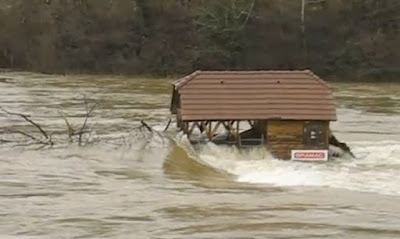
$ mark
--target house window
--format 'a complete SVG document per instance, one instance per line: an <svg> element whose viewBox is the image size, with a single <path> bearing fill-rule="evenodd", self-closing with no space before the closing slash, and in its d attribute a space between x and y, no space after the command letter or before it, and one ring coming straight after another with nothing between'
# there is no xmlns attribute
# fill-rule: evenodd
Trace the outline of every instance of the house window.
<svg viewBox="0 0 400 239"><path fill-rule="evenodd" d="M304 145L307 146L326 146L326 129L327 125L326 122L310 121L312 122L306 122L304 126L303 141Z"/></svg>

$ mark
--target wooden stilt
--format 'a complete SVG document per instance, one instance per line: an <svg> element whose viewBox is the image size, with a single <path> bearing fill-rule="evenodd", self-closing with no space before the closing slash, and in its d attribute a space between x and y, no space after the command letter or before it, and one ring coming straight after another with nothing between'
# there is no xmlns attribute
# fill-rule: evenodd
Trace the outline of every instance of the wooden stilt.
<svg viewBox="0 0 400 239"><path fill-rule="evenodd" d="M241 147L241 143L240 130L240 122L238 119L237 124L237 130L236 128L237 132L237 144L240 148Z"/></svg>
<svg viewBox="0 0 400 239"><path fill-rule="evenodd" d="M218 121L214 128L211 132L211 134L213 137L216 133L219 127L222 123L221 121Z"/></svg>
<svg viewBox="0 0 400 239"><path fill-rule="evenodd" d="M229 136L227 137L233 136L234 138L235 139L236 139L236 135L235 130L233 124L234 126L235 121L229 121L228 124L228 130Z"/></svg>
<svg viewBox="0 0 400 239"><path fill-rule="evenodd" d="M182 126L183 126L183 130L185 134L188 134L189 130L189 123L187 122L181 122Z"/></svg>
<svg viewBox="0 0 400 239"><path fill-rule="evenodd" d="M187 134L188 134L189 137L192 133L195 127L198 126L198 122L197 121L193 121L195 122L192 122L192 124Z"/></svg>
<svg viewBox="0 0 400 239"><path fill-rule="evenodd" d="M255 123L253 122L255 121L249 120L248 121L248 122L252 129L253 128L254 128Z"/></svg>
<svg viewBox="0 0 400 239"><path fill-rule="evenodd" d="M223 125L224 126L226 131L229 131L228 121L221 121Z"/></svg>
<svg viewBox="0 0 400 239"><path fill-rule="evenodd" d="M238 121L240 120L236 121L236 137L238 141L239 139L239 132L240 128L239 130L240 126L240 121Z"/></svg>
<svg viewBox="0 0 400 239"><path fill-rule="evenodd" d="M213 122L209 121L207 123L207 136L209 140L212 140L213 136L211 133L212 131L212 123Z"/></svg>
<svg viewBox="0 0 400 239"><path fill-rule="evenodd" d="M201 124L199 126L200 132L203 133L206 125L206 121L201 121Z"/></svg>

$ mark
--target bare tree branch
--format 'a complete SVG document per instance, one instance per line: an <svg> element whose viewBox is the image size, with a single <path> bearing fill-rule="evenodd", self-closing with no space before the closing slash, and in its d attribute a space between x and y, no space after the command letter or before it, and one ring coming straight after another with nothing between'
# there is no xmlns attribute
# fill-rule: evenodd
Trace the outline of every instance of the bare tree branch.
<svg viewBox="0 0 400 239"><path fill-rule="evenodd" d="M10 115L17 116L19 116L26 120L28 122L35 126L43 135L46 139L49 139L49 135L42 129L42 127L30 119L29 120L30 115L27 115L19 113L10 112L5 109L2 107L0 107L1 110Z"/></svg>
<svg viewBox="0 0 400 239"><path fill-rule="evenodd" d="M32 120L30 115L23 114L19 113L10 112L0 107L0 109L9 115L22 117L26 121L35 126L41 133L44 137L29 134L20 130L7 129L0 131L2 133L12 133L21 135L30 140L22 141L23 144L13 145L16 146L24 146L41 145L41 148L47 146L53 146L54 144L52 139L53 133L48 133L38 124ZM66 115L61 111L58 112L64 120L67 127L69 140L72 141L76 137L78 138L78 142L79 146L86 145L93 143L98 142L97 138L92 139L92 130L88 128L88 124L89 118L98 104L98 102L89 105L88 100L84 99L86 112L84 121L78 132L75 130L73 125L69 121ZM147 123L143 120L140 120L140 125L133 129L138 131L137 133L141 134L140 140L143 144L143 148L146 148L154 142L154 139L161 140L161 144L164 144L164 140L165 136L162 132L154 129ZM172 120L170 118L163 132L167 131L167 130L171 124ZM18 142L0 139L0 143L12 142L18 143ZM132 145L132 142L127 142L123 136L123 144L126 145L127 144ZM89 134L88 138L84 137L86 133ZM65 131L61 132L64 133Z"/></svg>
<svg viewBox="0 0 400 239"><path fill-rule="evenodd" d="M76 135L75 134L75 130L71 124L69 122L67 118L62 111L59 111L59 113L64 120L65 123L67 127L69 141L71 142L73 141L72 136Z"/></svg>
<svg viewBox="0 0 400 239"><path fill-rule="evenodd" d="M142 125L140 125L142 126L138 128L145 127L149 132L153 132L153 129L145 122L143 121L145 120L142 120L140 121Z"/></svg>
<svg viewBox="0 0 400 239"><path fill-rule="evenodd" d="M49 136L49 138L44 141L29 134L22 131L16 130L6 130L11 133L16 133L22 135L35 141L36 142L32 144L52 145L54 145L54 144L51 139L51 136ZM11 142L13 141L8 141Z"/></svg>
<svg viewBox="0 0 400 239"><path fill-rule="evenodd" d="M30 115L21 114L21 113L10 112L5 109L1 107L0 108L1 110L9 115L13 116L17 116L21 117L26 121L37 128L45 138L46 140L44 141L34 136L24 132L17 130L7 130L10 132L20 134L33 140L37 143L45 145L54 145L54 142L52 141L51 134L50 135L46 133L41 126L32 120L30 119Z"/></svg>
<svg viewBox="0 0 400 239"><path fill-rule="evenodd" d="M83 124L82 125L81 129L78 131L77 135L79 135L78 140L79 145L83 144L82 143L82 137L84 133L87 133L84 131L87 124L88 119L90 116L90 115L98 104L98 102L95 102L91 108L89 109L88 103L86 98L84 98L85 105L86 111L86 116Z"/></svg>
<svg viewBox="0 0 400 239"><path fill-rule="evenodd" d="M165 128L163 132L166 132L168 129L172 121L172 119L169 119L169 120L166 127Z"/></svg>
<svg viewBox="0 0 400 239"><path fill-rule="evenodd" d="M255 1L256 0L253 0L247 13L246 19L245 20L241 26L241 28L244 28L250 18L254 7Z"/></svg>

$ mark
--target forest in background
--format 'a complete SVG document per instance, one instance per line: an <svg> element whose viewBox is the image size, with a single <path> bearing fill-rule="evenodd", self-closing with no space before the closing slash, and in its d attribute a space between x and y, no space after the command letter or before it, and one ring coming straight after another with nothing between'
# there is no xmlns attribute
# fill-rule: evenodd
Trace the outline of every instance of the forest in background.
<svg viewBox="0 0 400 239"><path fill-rule="evenodd" d="M394 79L400 81L400 0L394 0L0 0L0 68L22 69L47 73L75 73L128 74L170 76L186 74L198 69L208 70L304 69L308 68L324 77L338 79Z"/></svg>

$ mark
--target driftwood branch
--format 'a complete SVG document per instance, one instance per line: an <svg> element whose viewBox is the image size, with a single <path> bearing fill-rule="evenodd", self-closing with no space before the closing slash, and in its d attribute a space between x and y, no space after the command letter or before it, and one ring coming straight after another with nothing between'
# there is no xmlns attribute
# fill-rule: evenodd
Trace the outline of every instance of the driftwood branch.
<svg viewBox="0 0 400 239"><path fill-rule="evenodd" d="M100 102L95 102L90 108L89 105L88 99L84 98L85 110L85 118L79 130L76 130L76 129L69 121L66 115L61 111L59 111L59 113L63 119L67 127L67 131L69 140L71 142L73 142L73 138L74 136L78 136L78 144L81 146L83 142L83 138L84 134L91 133L92 131L88 129L87 128L87 124L90 117L92 113L95 109L99 103Z"/></svg>
<svg viewBox="0 0 400 239"><path fill-rule="evenodd" d="M165 143L164 138L165 140L165 136L159 131L154 129L147 123L143 120L140 120L140 125L132 130L135 131L137 130L142 134L143 138L141 138L141 141L144 142L142 148L146 148L151 143L154 138L154 135L156 135L161 139L161 143L164 144Z"/></svg>
<svg viewBox="0 0 400 239"><path fill-rule="evenodd" d="M78 142L80 146L82 143L82 138L83 134L88 133L88 131L85 131L86 126L88 121L88 119L95 108L98 104L98 102L95 102L89 109L89 105L86 98L84 98L85 107L86 111L86 116L84 121L82 125L80 130L76 133L78 136Z"/></svg>
<svg viewBox="0 0 400 239"><path fill-rule="evenodd" d="M170 125L172 121L172 119L169 119L169 120L163 132L166 132L170 126Z"/></svg>
<svg viewBox="0 0 400 239"><path fill-rule="evenodd" d="M30 118L31 116L26 114L11 112L7 110L0 107L0 111L1 110L10 116L16 116L20 117L40 131L41 135L32 134L15 129L7 129L0 132L6 132L21 135L30 140L21 145L17 146L27 146L39 144L41 147L50 146L54 145L52 138L53 133L49 133L44 130L40 125ZM68 137L71 143L76 139L79 146L86 145L91 140L87 139L84 143L85 134L90 134L94 131L88 128L88 123L91 116L93 112L98 105L98 102L91 103L90 104L88 100L84 99L85 107L86 112L84 116L84 120L81 126L76 127L70 122L66 114L59 110L60 115L64 121L67 128ZM161 144L164 144L165 136L163 133L170 127L172 121L173 120L169 119L163 132L155 129L149 124L144 120L140 120L140 125L133 129L133 131L138 131L141 135L137 135L139 136L144 148L148 147L153 142L155 136L162 141ZM12 143L15 141L11 141L0 139L0 143ZM124 145L128 144L127 143L125 137L123 137Z"/></svg>
<svg viewBox="0 0 400 239"><path fill-rule="evenodd" d="M24 132L17 130L7 130L8 132L20 134L35 141L37 143L44 145L54 145L54 142L52 141L51 134L49 134L38 124L29 118L32 117L29 115L7 111L7 110L1 107L0 108L1 110L7 114L11 116L18 116L24 119L24 120L32 125L39 130L41 134L45 137L45 140L42 140L34 136Z"/></svg>
<svg viewBox="0 0 400 239"><path fill-rule="evenodd" d="M43 129L40 125L36 123L32 120L29 118L32 116L19 113L10 112L1 107L1 110L8 114L8 115L15 116L19 116L21 117L34 126L41 132L46 139L47 139L51 138L49 136Z"/></svg>
<svg viewBox="0 0 400 239"><path fill-rule="evenodd" d="M73 140L72 138L75 134L75 130L68 120L68 119L61 110L60 112L59 110L59 113L63 119L67 127L67 131L69 140L71 143Z"/></svg>
<svg viewBox="0 0 400 239"><path fill-rule="evenodd" d="M144 120L139 121L141 122L141 127L140 125L139 129L144 127L145 128L150 132L153 132L153 129L145 122L144 121Z"/></svg>
<svg viewBox="0 0 400 239"><path fill-rule="evenodd" d="M329 143L335 146L340 148L341 149L345 152L349 154L351 157L356 158L355 156L348 145L346 143L340 142L330 131Z"/></svg>
<svg viewBox="0 0 400 239"><path fill-rule="evenodd" d="M33 136L21 131L17 130L10 130L7 132L13 133L22 134L20 135L26 136L26 137L36 141L38 142L42 142L41 140Z"/></svg>
<svg viewBox="0 0 400 239"><path fill-rule="evenodd" d="M8 129L3 132L7 132L21 135L33 141L28 145L35 144L40 144L44 146L48 145L53 146L54 144L52 137L52 132L50 134L43 129L44 128L30 118L31 116L26 114L11 112L1 107L0 106L0 110L4 112L10 116L16 116L20 117L30 124L34 126L44 137L39 137L33 134L29 134L29 133L18 130ZM60 110L59 112L65 123L67 127L67 131L70 142L73 142L73 137L76 136L78 137L78 144L81 146L83 142L83 137L84 135L92 132L87 126L89 118L96 107L100 103L96 102L90 106L88 100L85 98L84 100L86 113L85 114L85 118L79 130L76 130L65 115ZM5 142L4 140L0 140L1 143ZM152 128L146 124L149 129Z"/></svg>

